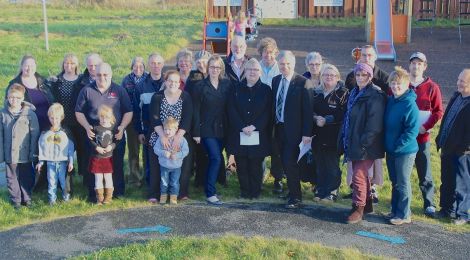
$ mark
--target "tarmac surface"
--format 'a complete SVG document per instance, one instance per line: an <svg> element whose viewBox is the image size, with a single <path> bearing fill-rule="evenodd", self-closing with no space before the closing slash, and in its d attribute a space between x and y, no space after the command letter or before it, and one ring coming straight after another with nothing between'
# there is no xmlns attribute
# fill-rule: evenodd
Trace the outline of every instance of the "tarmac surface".
<svg viewBox="0 0 470 260"><path fill-rule="evenodd" d="M278 237L320 243L326 246L356 248L365 253L403 259L467 259L470 254L470 233L454 233L443 230L441 227L417 222L407 225L396 227L385 223L382 216L370 215L358 225L348 225L343 222L348 209L328 208L321 206L309 206L300 210L288 211L282 208L282 204L226 204L221 207L206 206L205 202L174 206L155 206L102 213L91 216L74 217L20 227L0 233L1 259L61 259L95 251L103 248L120 246L136 242L143 242L150 239L163 239L175 236L194 236L212 238L229 234L251 236ZM172 229L166 233L150 232L119 234L118 229L156 226L161 225ZM356 235L359 230L405 239L405 244L393 244L389 242Z"/></svg>

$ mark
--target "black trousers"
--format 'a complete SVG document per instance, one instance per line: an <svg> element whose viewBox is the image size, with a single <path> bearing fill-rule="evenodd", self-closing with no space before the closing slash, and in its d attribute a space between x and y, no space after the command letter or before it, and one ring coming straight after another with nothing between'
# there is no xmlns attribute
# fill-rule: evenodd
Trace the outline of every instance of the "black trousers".
<svg viewBox="0 0 470 260"><path fill-rule="evenodd" d="M341 183L341 171L339 167L339 163L340 157L336 149L334 148L318 145L313 145L313 157L315 158L316 172L317 172L316 179L316 185L317 193L318 197L323 198L328 196L334 191L338 189Z"/></svg>
<svg viewBox="0 0 470 260"><path fill-rule="evenodd" d="M188 144L189 152L187 156L183 159L183 163L181 168L180 183L179 197L189 197L189 188L190 178L191 178L193 174L194 164L194 149L195 143L193 139L188 135L183 136L186 138Z"/></svg>
<svg viewBox="0 0 470 260"><path fill-rule="evenodd" d="M456 192L456 171L455 166L459 164L457 164L457 157L453 154L446 154L442 151L441 158L441 175L440 198L440 206L442 212L451 213L455 213L456 209L455 190Z"/></svg>
<svg viewBox="0 0 470 260"><path fill-rule="evenodd" d="M297 158L299 154L299 149L298 145L300 142L300 140L292 141L294 140L289 140L290 134L286 132L283 124L277 124L276 129L275 136L279 146L283 167L284 170L287 176L287 183L289 190L289 198L301 200L302 198L301 187L300 183L301 179L300 171L300 167L297 162Z"/></svg>
<svg viewBox="0 0 470 260"><path fill-rule="evenodd" d="M240 196L244 198L257 198L261 195L261 190L263 177L263 173L262 164L264 157L258 157L250 158L246 156L235 156L235 160L237 165L237 174L239 182L240 188Z"/></svg>
<svg viewBox="0 0 470 260"><path fill-rule="evenodd" d="M161 179L160 170L160 164L159 164L157 155L155 154L152 146L148 145L147 146L146 146L148 150L149 170L150 174L149 178L148 193L148 198L159 198L160 194L160 183Z"/></svg>
<svg viewBox="0 0 470 260"><path fill-rule="evenodd" d="M270 173L275 179L277 181L282 179L284 172L279 145L279 142L275 139L277 138L272 138L272 147L271 164Z"/></svg>

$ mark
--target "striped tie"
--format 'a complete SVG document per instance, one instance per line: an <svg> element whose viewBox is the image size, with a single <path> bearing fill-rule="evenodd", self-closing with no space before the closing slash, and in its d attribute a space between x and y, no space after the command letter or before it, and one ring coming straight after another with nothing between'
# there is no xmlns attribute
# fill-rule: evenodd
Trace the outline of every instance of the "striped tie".
<svg viewBox="0 0 470 260"><path fill-rule="evenodd" d="M283 111L284 98L284 94L286 86L286 79L284 78L282 78L281 83L281 89L280 87L279 93L276 104L276 116L277 122L281 122L282 115Z"/></svg>

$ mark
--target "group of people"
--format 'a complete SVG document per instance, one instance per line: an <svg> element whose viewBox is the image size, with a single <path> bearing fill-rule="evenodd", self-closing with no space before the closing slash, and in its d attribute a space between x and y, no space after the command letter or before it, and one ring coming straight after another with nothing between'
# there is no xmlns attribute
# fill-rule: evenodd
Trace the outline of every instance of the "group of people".
<svg viewBox="0 0 470 260"><path fill-rule="evenodd" d="M350 224L361 221L364 215L373 211L371 183L383 184L381 161L385 158L392 185L391 211L388 216L391 224L398 225L411 222L411 173L414 164L417 169L425 214L432 217L436 214L455 218L456 225L470 222L470 113L470 69L464 69L460 74L457 83L458 88L444 113L439 86L423 73L427 70L427 57L421 52L412 53L409 60L409 72L398 66L389 75L375 64L377 57L374 46L363 46L359 60L343 82L335 65L325 63L319 52L308 53L305 62L308 71L302 75L295 72L296 56L289 50L280 51L274 38L262 38L258 44L259 61L246 55L247 46L244 37L236 35L231 42L231 53L225 59L202 50L195 53L183 48L176 56L176 67L163 73L165 61L159 53L151 53L146 61L141 57L135 57L130 65L131 73L124 78L121 85L114 84L111 66L95 53L86 56L86 70L80 75L77 56L69 53L64 57L62 71L57 77L44 79L36 71L36 60L31 56L23 56L19 73L6 90L5 108L0 112L0 161L6 161L7 182L11 201L16 208L31 205L31 191L36 181L32 165L39 173L47 172L49 203L56 203L57 182L61 187L64 201L70 200L71 188L70 174L74 169L74 150L76 154L78 170L88 191L88 200L100 204L110 203L113 197L125 196L125 182L123 165L126 143L128 148L129 182L139 187L147 186L149 203L176 204L178 200L189 199L190 178L195 174L195 183L204 186L207 203L214 205L222 204L216 189L217 181L225 183L225 165L223 151L235 161L241 198L256 199L261 195L266 157L271 156L271 174L274 178L274 191L287 199L285 208L294 209L302 206L301 182L306 174L314 185L314 201L335 201L341 181L340 158L348 165L348 183L352 189L352 208L346 220ZM436 140L437 148L441 150L440 212L436 212L430 157L431 142L429 132L443 116L442 123ZM311 147L312 170L299 162L300 147ZM143 156L143 170L138 166L141 147ZM282 183L283 177L287 177L287 192Z"/></svg>

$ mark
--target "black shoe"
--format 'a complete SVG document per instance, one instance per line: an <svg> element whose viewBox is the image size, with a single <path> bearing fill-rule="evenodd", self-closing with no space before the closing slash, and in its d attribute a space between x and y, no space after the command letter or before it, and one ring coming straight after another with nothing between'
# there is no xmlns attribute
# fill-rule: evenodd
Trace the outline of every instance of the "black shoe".
<svg viewBox="0 0 470 260"><path fill-rule="evenodd" d="M289 199L286 205L285 206L286 209L298 209L302 207L301 202L301 200L297 199Z"/></svg>
<svg viewBox="0 0 470 260"><path fill-rule="evenodd" d="M441 210L437 212L436 217L439 218L445 218L456 219L456 215L455 212L451 212L441 209Z"/></svg>
<svg viewBox="0 0 470 260"><path fill-rule="evenodd" d="M281 180L275 180L274 183L274 187L272 191L275 194L281 194L283 191L283 185Z"/></svg>

